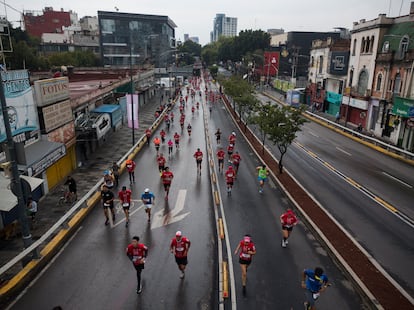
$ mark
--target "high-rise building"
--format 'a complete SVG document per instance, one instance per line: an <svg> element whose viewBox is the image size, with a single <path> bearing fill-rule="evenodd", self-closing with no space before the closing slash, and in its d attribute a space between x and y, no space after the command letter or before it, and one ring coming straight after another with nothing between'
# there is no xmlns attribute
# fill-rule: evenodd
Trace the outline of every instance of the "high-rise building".
<svg viewBox="0 0 414 310"><path fill-rule="evenodd" d="M121 66L141 64L145 62L150 61L154 63L156 67L165 67L175 61L173 52L176 46L175 37L175 32L176 24L167 16L138 14L115 12L98 11L98 17L100 33L100 38L101 58L103 65L112 66Z"/></svg>
<svg viewBox="0 0 414 310"><path fill-rule="evenodd" d="M226 17L225 14L216 14L213 25L213 30L211 34L211 41L213 42L218 40L220 36L223 36L232 37L237 35L237 18L233 17Z"/></svg>
<svg viewBox="0 0 414 310"><path fill-rule="evenodd" d="M189 34L184 34L184 42L188 41L189 39Z"/></svg>

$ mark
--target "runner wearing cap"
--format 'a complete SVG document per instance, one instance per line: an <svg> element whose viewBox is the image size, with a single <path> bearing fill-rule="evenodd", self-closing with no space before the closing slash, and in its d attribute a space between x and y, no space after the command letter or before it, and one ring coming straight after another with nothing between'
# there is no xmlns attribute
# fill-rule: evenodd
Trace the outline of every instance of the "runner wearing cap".
<svg viewBox="0 0 414 310"><path fill-rule="evenodd" d="M142 194L141 197L142 202L143 202L145 207L145 211L147 214L148 218L148 222L150 222L151 214L151 209L155 202L155 196L147 187Z"/></svg>
<svg viewBox="0 0 414 310"><path fill-rule="evenodd" d="M234 132L232 132L228 139L229 143L230 144L235 145L236 139L236 133Z"/></svg>
<svg viewBox="0 0 414 310"><path fill-rule="evenodd" d="M174 237L171 241L170 248L170 252L174 254L175 255L175 259L179 269L181 272L180 278L183 279L185 276L185 269L188 262L187 257L188 251L190 247L191 243L190 241L187 237L183 236L181 231L177 231L176 234L175 239Z"/></svg>
<svg viewBox="0 0 414 310"><path fill-rule="evenodd" d="M236 256L240 250L239 257L239 263L241 268L242 274L242 282L243 296L246 296L247 268L251 264L252 258L256 253L256 249L254 244L251 239L250 235L246 234L243 238L239 243L234 253Z"/></svg>
<svg viewBox="0 0 414 310"><path fill-rule="evenodd" d="M127 159L126 162L126 166L129 176L130 184L135 183L135 176L134 172L136 165L134 161L130 159Z"/></svg>
<svg viewBox="0 0 414 310"><path fill-rule="evenodd" d="M125 214L126 222L125 226L128 227L129 223L129 212L131 201L131 197L132 193L131 190L126 188L126 186L123 186L121 191L119 191L118 196L120 200L123 210Z"/></svg>

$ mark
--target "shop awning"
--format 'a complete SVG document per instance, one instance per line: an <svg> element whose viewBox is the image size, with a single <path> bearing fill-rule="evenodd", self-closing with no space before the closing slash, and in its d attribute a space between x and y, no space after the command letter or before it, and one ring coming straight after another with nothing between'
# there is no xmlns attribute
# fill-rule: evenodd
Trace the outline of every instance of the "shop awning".
<svg viewBox="0 0 414 310"><path fill-rule="evenodd" d="M0 177L0 211L4 211L7 212L14 208L17 204L18 203L17 198L12 192L10 189L10 179L6 178L2 175ZM29 184L31 188L31 191L33 191L45 181L42 179L31 177L25 176L21 176L22 179L26 180Z"/></svg>

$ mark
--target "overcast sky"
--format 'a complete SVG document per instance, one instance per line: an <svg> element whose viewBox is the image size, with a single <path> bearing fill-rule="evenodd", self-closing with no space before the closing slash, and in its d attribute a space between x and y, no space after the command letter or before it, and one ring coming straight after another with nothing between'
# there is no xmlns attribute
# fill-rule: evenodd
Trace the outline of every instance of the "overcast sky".
<svg viewBox="0 0 414 310"><path fill-rule="evenodd" d="M380 12L392 17L409 14L411 0L274 0L188 0L100 0L0 0L0 15L7 15L7 19L14 22L20 20L20 14L23 10L40 11L45 7L51 7L55 10L71 10L77 13L79 18L86 16L97 16L97 11L115 11L115 6L121 12L145 14L166 15L170 17L177 26L176 31L176 38L183 41L183 34L187 33L191 36L198 36L202 45L209 43L214 18L217 13L222 13L229 17L238 17L238 23L237 31L249 29L260 29L265 31L271 28L282 28L286 31L332 31L334 27L344 27L352 30L353 22L362 19L370 20L376 18Z"/></svg>

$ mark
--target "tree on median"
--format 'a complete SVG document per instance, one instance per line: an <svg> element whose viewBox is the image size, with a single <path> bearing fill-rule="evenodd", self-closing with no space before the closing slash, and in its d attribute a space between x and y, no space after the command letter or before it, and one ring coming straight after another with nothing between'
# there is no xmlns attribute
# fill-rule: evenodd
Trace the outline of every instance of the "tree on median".
<svg viewBox="0 0 414 310"><path fill-rule="evenodd" d="M302 114L306 108L304 105L298 108L293 108L289 106L283 106L281 107L268 103L262 106L261 106L254 119L253 122L258 125L262 133L262 138L263 152L264 148L265 136L276 145L280 153L279 165L279 172L283 173L283 159L289 147L296 137L296 133L301 130L301 127L306 121Z"/></svg>

